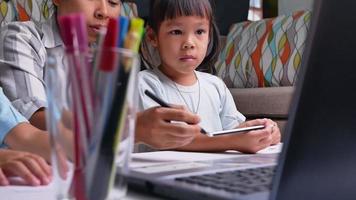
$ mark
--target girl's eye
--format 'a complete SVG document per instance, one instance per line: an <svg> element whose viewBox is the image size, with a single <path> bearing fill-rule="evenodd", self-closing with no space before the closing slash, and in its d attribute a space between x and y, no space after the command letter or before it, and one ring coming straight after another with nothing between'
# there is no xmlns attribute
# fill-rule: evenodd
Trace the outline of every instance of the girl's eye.
<svg viewBox="0 0 356 200"><path fill-rule="evenodd" d="M207 32L203 29L200 29L195 32L199 35L201 35Z"/></svg>
<svg viewBox="0 0 356 200"><path fill-rule="evenodd" d="M170 34L174 35L178 35L182 34L182 31L178 30L173 30L169 32Z"/></svg>

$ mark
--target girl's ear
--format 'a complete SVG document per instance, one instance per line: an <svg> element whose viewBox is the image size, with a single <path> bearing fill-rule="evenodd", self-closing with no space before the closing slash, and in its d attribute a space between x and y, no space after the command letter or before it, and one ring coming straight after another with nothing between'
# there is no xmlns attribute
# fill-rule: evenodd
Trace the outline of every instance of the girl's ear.
<svg viewBox="0 0 356 200"><path fill-rule="evenodd" d="M148 26L146 31L147 31L146 33L147 37L147 41L154 47L156 48L158 45L157 36L154 30L149 26Z"/></svg>

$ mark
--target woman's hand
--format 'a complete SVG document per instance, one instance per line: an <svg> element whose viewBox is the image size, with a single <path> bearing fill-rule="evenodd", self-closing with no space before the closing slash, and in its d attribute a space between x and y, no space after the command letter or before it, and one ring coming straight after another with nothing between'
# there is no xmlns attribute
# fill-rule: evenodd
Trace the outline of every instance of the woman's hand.
<svg viewBox="0 0 356 200"><path fill-rule="evenodd" d="M17 176L22 178L26 184L34 186L45 185L49 184L52 178L51 168L46 162L43 158L35 154L19 151L2 149L0 152L0 185L10 185L8 178L9 177Z"/></svg>
<svg viewBox="0 0 356 200"><path fill-rule="evenodd" d="M173 108L155 107L146 110L142 112L138 113L137 117L136 128L135 141L144 143L154 148L159 149L170 149L180 147L189 144L195 137L195 136L200 134L200 128L198 125L200 118L196 115L188 111L182 106L174 106Z"/></svg>

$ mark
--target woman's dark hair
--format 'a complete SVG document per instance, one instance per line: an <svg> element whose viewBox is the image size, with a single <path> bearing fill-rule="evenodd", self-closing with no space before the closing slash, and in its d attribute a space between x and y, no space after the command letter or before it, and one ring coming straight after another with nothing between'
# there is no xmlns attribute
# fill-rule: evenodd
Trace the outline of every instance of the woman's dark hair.
<svg viewBox="0 0 356 200"><path fill-rule="evenodd" d="M205 71L214 74L217 72L214 66L216 60L218 56L218 52L220 43L219 38L219 31L216 24L211 4L209 0L151 0L150 7L150 12L148 20L148 25L157 33L162 22L166 20L173 19L182 16L196 16L205 17L209 19L210 23L210 31L209 35L210 37L210 41L208 47L208 52L202 63L196 68L200 71Z"/></svg>

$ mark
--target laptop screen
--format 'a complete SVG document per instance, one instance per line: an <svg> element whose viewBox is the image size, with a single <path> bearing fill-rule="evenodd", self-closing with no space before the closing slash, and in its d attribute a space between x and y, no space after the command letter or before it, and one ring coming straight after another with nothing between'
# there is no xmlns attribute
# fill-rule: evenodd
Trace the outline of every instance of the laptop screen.
<svg viewBox="0 0 356 200"><path fill-rule="evenodd" d="M249 199L257 200L276 199L280 200L319 199L327 200L342 199L354 199L356 195L356 126L356 79L356 57L355 53L356 45L356 31L353 27L356 23L356 1L344 0L315 0L311 25L299 75L283 143L283 149L278 160L277 170L275 170L276 154L270 155L235 155L231 158L190 162L151 166L140 170L133 170L130 175L131 183L142 186L152 192L177 199Z"/></svg>
<svg viewBox="0 0 356 200"><path fill-rule="evenodd" d="M276 178L271 199L354 199L356 195L354 188L356 184L356 95L356 65L356 37L356 30L354 26L356 22L356 2L348 0L316 0L314 7L309 38L303 57L302 67L294 98L290 111L289 121L286 130L286 139L283 144L285 148L281 155Z"/></svg>

